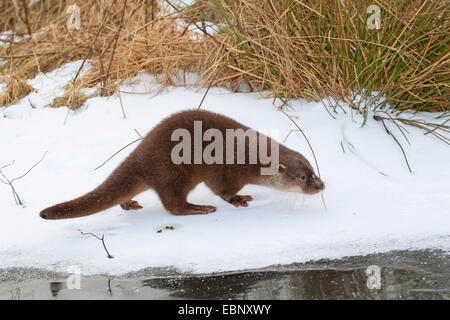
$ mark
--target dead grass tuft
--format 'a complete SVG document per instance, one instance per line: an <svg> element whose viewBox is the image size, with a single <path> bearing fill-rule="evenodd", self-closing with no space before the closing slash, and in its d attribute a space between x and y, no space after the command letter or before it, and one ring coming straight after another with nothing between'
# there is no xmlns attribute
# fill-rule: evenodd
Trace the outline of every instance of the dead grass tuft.
<svg viewBox="0 0 450 320"><path fill-rule="evenodd" d="M55 98L50 106L50 107L54 108L63 107L67 107L72 110L76 110L82 107L89 97L85 94L80 91L80 88L73 85L69 85L65 88L66 90L63 96Z"/></svg>
<svg viewBox="0 0 450 320"><path fill-rule="evenodd" d="M5 107L12 103L14 103L20 100L28 95L34 91L33 87L29 85L26 81L12 77L6 81L5 86L3 92L0 96L0 107Z"/></svg>

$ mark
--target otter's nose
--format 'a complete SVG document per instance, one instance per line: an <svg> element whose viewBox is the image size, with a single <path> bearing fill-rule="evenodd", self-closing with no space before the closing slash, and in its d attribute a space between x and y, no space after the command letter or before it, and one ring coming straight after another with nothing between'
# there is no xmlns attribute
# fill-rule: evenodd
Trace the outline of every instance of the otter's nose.
<svg viewBox="0 0 450 320"><path fill-rule="evenodd" d="M320 190L323 190L325 186L323 182L321 182L317 184L317 188Z"/></svg>

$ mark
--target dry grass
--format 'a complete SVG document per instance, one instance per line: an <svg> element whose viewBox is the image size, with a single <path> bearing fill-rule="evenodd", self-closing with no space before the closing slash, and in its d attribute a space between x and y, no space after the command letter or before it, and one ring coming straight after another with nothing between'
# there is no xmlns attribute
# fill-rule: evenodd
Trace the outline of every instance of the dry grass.
<svg viewBox="0 0 450 320"><path fill-rule="evenodd" d="M157 5L158 1L146 0L119 1L105 0L102 12L102 0L90 1L58 1L50 2L41 0L29 9L33 13L29 22L32 32L32 38L27 35L24 20L17 17L12 25L16 31L5 44L1 51L1 57L4 63L0 66L0 72L5 75L13 75L18 79L31 79L40 72L49 72L66 63L78 60L86 60L90 65L90 70L86 75L77 77L75 86L80 88L99 86L101 95L112 95L116 89L118 82L136 75L142 70L159 75L159 80L163 86L172 85L180 78L180 70L196 71L195 67L209 44L193 39L191 32L183 32L174 23L175 16L166 9L162 10ZM66 13L67 7L75 3L80 7L81 29L68 29L66 23L70 15ZM11 16L19 15L10 4L9 10L0 14L0 26L5 30L11 27ZM58 99L54 106L65 105L64 100ZM39 15L45 6L49 7L46 15ZM72 91L65 95L70 98Z"/></svg>
<svg viewBox="0 0 450 320"><path fill-rule="evenodd" d="M203 76L212 81L221 78L235 87L245 78L255 90L269 90L278 98L303 98L317 101L330 96L338 100L343 100L358 109L367 110L357 104L356 96L360 95L373 100L372 108L384 107L386 103L400 111L411 109L419 111L444 111L450 109L450 25L448 17L448 7L444 1L422 1L400 0L394 2L383 0L374 1L381 10L381 26L380 30L367 28L369 1L297 0L264 1L252 0L240 1L231 6L222 0L210 0L221 15L225 28L215 39L224 44L222 50L211 54L214 67ZM376 97L370 97L373 91L379 92Z"/></svg>
<svg viewBox="0 0 450 320"><path fill-rule="evenodd" d="M15 78L16 77L11 77L6 81L4 89L0 97L0 107L5 107L12 103L16 102L30 94L34 89L27 83L23 80Z"/></svg>
<svg viewBox="0 0 450 320"><path fill-rule="evenodd" d="M0 31L13 31L0 51L3 62L0 73L22 80L34 77L37 73L51 71L65 63L77 60L86 60L92 66L87 74L79 76L63 98L55 101L54 106L70 104L76 107L82 100L78 88L98 86L100 95L112 95L120 82L143 71L156 74L162 86L173 85L179 82L183 71L197 72L202 76L198 86L221 85L235 89L245 80L253 90L268 90L273 96L284 99L303 98L316 101L328 97L347 102L367 115L367 106L359 106L356 94L373 100L372 109L384 107L387 103L398 111L408 110L449 111L450 62L450 25L444 1L399 0L394 3L386 0L374 1L382 10L380 30L371 30L366 26L368 1L335 0L241 0L200 0L191 7L176 6L176 13L159 4L165 2L174 5L180 1L137 0L119 1L105 0L103 9L101 0L55 1L41 0L30 6L23 0L4 1L0 3ZM77 4L81 11L81 28L69 30L66 25L69 15L66 10L71 4ZM177 20L203 31L203 36L197 37L190 29L181 27ZM211 21L218 33L211 35L204 29L205 21ZM379 92L377 97L369 97L369 92ZM20 96L11 95L12 101Z"/></svg>
<svg viewBox="0 0 450 320"><path fill-rule="evenodd" d="M76 110L83 106L83 105L87 100L89 98L86 94L82 93L80 88L72 84L65 87L66 90L64 95L60 97L55 98L50 106L51 107L56 108L60 107L65 106L72 110Z"/></svg>

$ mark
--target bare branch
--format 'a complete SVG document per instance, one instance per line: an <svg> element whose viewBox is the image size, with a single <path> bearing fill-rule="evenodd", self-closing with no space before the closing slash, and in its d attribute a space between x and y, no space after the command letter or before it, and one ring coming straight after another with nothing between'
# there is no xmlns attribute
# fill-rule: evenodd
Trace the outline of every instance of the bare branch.
<svg viewBox="0 0 450 320"><path fill-rule="evenodd" d="M15 163L14 159L12 162L0 168L0 174L6 181L6 182L1 179L2 182L10 186L13 194L14 199L17 205L23 205L23 203L20 198L13 185L12 185L10 180L4 175L3 170L5 168L10 166Z"/></svg>
<svg viewBox="0 0 450 320"><path fill-rule="evenodd" d="M31 171L40 163L41 163L47 153L47 151L46 151L39 161L36 163L28 170L23 174L22 175L11 180L10 181L4 173L3 174L3 169L10 166L15 163L15 159L10 163L1 167L0 170L0 174L3 178L2 180L0 177L0 181L5 184L9 185L12 191L14 198L15 201L17 205L23 205L23 202L12 183L24 177Z"/></svg>
<svg viewBox="0 0 450 320"><path fill-rule="evenodd" d="M104 233L101 238L93 233L89 232L90 233L84 233L83 231L79 230L82 236L83 235L90 235L96 238L101 241L103 245L105 252L106 250L107 256L109 259L113 259L114 258L109 252L105 244L104 237Z"/></svg>
<svg viewBox="0 0 450 320"><path fill-rule="evenodd" d="M11 180L11 184L14 181L18 180L24 177L33 169L40 163L42 162L42 161L45 157L47 153L47 151L46 151L38 162L34 164L31 168L22 175Z"/></svg>

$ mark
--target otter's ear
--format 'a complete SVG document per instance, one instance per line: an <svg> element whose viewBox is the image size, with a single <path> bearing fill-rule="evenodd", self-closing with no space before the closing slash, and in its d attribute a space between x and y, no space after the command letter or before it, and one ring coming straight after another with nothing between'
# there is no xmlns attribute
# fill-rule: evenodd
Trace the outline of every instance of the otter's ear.
<svg viewBox="0 0 450 320"><path fill-rule="evenodd" d="M278 172L280 173L285 171L286 170L286 166L280 163L278 167Z"/></svg>

